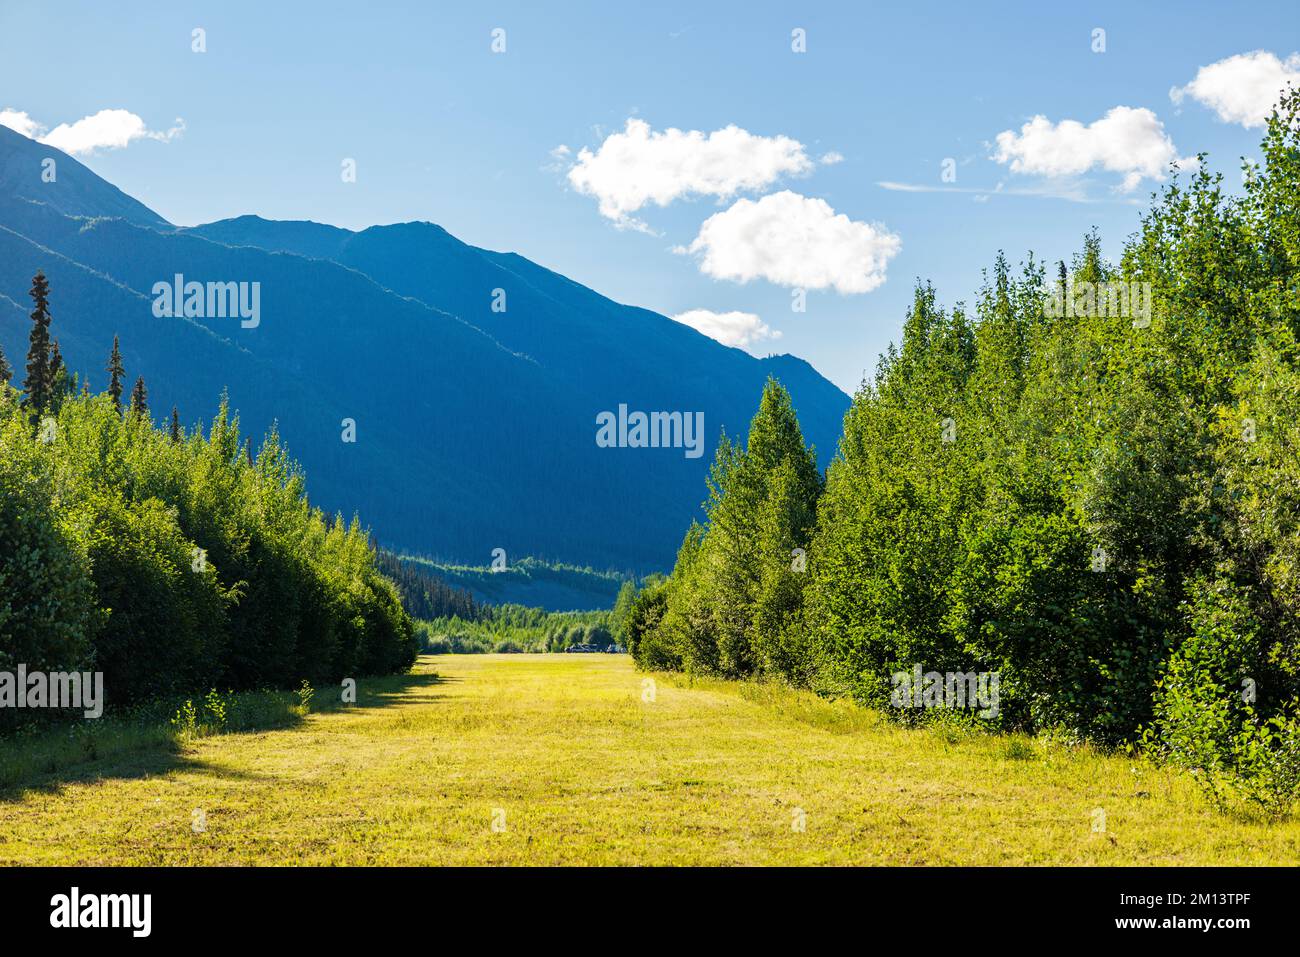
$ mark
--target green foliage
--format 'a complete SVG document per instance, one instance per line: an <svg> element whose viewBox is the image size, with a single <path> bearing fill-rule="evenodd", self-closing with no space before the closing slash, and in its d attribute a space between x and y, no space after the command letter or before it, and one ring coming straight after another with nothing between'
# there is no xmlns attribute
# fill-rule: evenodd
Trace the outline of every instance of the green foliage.
<svg viewBox="0 0 1300 957"><path fill-rule="evenodd" d="M1230 197L1204 163L1186 183L1175 177L1145 215L1116 267L1103 260L1095 232L1051 280L1031 256L1017 275L999 254L972 309L940 307L930 285L919 284L901 336L854 398L823 492L781 390L769 384L745 449L723 442L712 472L706 524L690 528L669 579L644 588L631 603L628 640L640 665L734 676L769 673L881 707L889 703L892 673L909 670L999 673L1001 726L1111 743L1144 741L1153 752L1196 772L1219 801L1227 794L1273 818L1286 814L1300 795L1297 706L1300 684L1300 90L1285 94L1261 144L1264 166L1247 179L1244 196ZM808 575L791 574L779 559L807 544Z"/></svg>
<svg viewBox="0 0 1300 957"><path fill-rule="evenodd" d="M49 306L49 288L48 281L42 272L38 272L33 279L30 295L34 304L26 369L27 374L23 386L25 393L24 401L34 422L50 410L53 404L55 383L52 359L50 330L52 319Z"/></svg>
<svg viewBox="0 0 1300 957"><path fill-rule="evenodd" d="M116 412L120 414L122 410L122 404L123 382L125 374L119 346L119 337L115 334L108 364L105 369L109 374L109 383L107 392L112 400Z"/></svg>
<svg viewBox="0 0 1300 957"><path fill-rule="evenodd" d="M800 624L807 547L815 520L815 503L823 487L814 452L804 444L790 396L775 380L767 382L744 449L722 437L710 475L706 525L693 525L685 537L669 582L643 590L643 599L632 603L629 645L642 667L682 667L691 672L735 677L768 673L806 680L811 660Z"/></svg>
<svg viewBox="0 0 1300 957"><path fill-rule="evenodd" d="M196 707L192 699L185 699L169 722L180 738L191 738L221 733L226 730L230 721L230 713L236 706L238 699L232 691L224 697L213 687L204 698L201 707ZM147 709L136 716L148 714Z"/></svg>
<svg viewBox="0 0 1300 957"><path fill-rule="evenodd" d="M637 588L633 580L627 580L622 585L616 597L612 611L610 624L616 637L626 643L628 634L628 625L633 606L637 593Z"/></svg>
<svg viewBox="0 0 1300 957"><path fill-rule="evenodd" d="M660 576L646 583L636 595L629 610L626 631L629 651L640 667L650 670L678 670L682 668L682 660L669 644L665 632L659 629L667 607L668 590L666 580Z"/></svg>
<svg viewBox="0 0 1300 957"><path fill-rule="evenodd" d="M200 725L197 711L191 700L186 700L184 704L178 709L171 723L180 735L184 737L192 737L198 734Z"/></svg>
<svg viewBox="0 0 1300 957"><path fill-rule="evenodd" d="M148 413L147 398L147 389L143 377L141 376L137 378L132 392L129 412L133 415L141 417L147 417Z"/></svg>
<svg viewBox="0 0 1300 957"><path fill-rule="evenodd" d="M589 645L610 650L616 643L611 611L550 612L543 609L516 605L477 606L477 617L466 620L455 615L417 622L416 628L421 651L432 654L491 653L546 653L563 652L575 645Z"/></svg>
<svg viewBox="0 0 1300 957"><path fill-rule="evenodd" d="M229 703L214 687L208 693L204 700L204 711L213 726L218 729L226 728Z"/></svg>
<svg viewBox="0 0 1300 957"><path fill-rule="evenodd" d="M59 507L50 456L33 439L25 416L18 408L11 391L0 390L0 503L0 670L13 671L21 663L33 671L81 668L93 661L92 637L100 623L89 568L89 558L74 515ZM17 712L5 708L0 717L7 725L15 720Z"/></svg>
<svg viewBox="0 0 1300 957"><path fill-rule="evenodd" d="M381 551L378 557L378 567L397 587L403 606L412 617L426 620L455 617L470 620L479 620L484 611L469 590L452 586L431 571L428 565L420 562L402 560L392 553Z"/></svg>
<svg viewBox="0 0 1300 957"><path fill-rule="evenodd" d="M406 670L416 657L414 630L393 586L377 569L375 552L359 522L327 517L306 502L303 477L272 432L254 458L224 402L206 437L200 427L176 439L154 428L143 410L142 389L137 415L119 416L112 396L63 396L52 429L32 430L12 391L0 387L0 668L102 671L107 702L113 707L215 687L260 689ZM222 724L223 714L210 695L205 722Z"/></svg>
<svg viewBox="0 0 1300 957"><path fill-rule="evenodd" d="M439 562L431 558L402 555L395 558L399 567L430 575L457 592L468 591L474 603L503 606L513 604L543 608L552 611L608 609L615 601L622 584L635 577L631 572L621 572L547 562L532 557L510 558L505 567L471 566ZM407 610L417 617L441 617L456 613L463 618L475 617L472 607L452 609L451 603L440 598L432 603L443 606L442 613L431 615L414 605Z"/></svg>

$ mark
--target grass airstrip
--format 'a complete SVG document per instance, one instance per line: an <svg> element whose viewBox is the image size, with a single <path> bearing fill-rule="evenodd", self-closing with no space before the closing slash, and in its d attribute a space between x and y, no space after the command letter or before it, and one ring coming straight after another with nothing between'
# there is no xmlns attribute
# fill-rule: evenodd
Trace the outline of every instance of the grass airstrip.
<svg viewBox="0 0 1300 957"><path fill-rule="evenodd" d="M361 681L355 704L331 703L340 690L318 687L308 712L286 706L270 725L207 735L122 728L52 732L0 741L0 864L150 865L629 864L645 865L1294 864L1300 861L1300 821L1271 825L1223 815L1204 802L1191 778L1129 757L1025 738L896 725L865 709L778 687L640 674L625 655L468 655L421 658L410 675Z"/></svg>

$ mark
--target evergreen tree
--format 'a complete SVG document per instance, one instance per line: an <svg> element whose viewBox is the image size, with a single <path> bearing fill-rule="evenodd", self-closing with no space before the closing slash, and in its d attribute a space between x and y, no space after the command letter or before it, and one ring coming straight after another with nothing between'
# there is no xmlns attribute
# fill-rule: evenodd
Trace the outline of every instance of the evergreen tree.
<svg viewBox="0 0 1300 957"><path fill-rule="evenodd" d="M76 390L72 375L70 374L62 357L57 339L52 341L50 360L50 412L57 412L60 407L65 396Z"/></svg>
<svg viewBox="0 0 1300 957"><path fill-rule="evenodd" d="M752 624L752 644L759 667L764 672L781 676L800 684L810 684L819 672L820 658L816 644L808 640L801 613L807 573L807 552L815 523L816 505L821 489L821 475L816 472L801 474L798 459L792 457L782 461L773 474L767 498L760 511L757 524L760 567Z"/></svg>
<svg viewBox="0 0 1300 957"><path fill-rule="evenodd" d="M757 564L749 642L757 669L791 678L807 678L806 669L801 668L794 645L796 623L801 607L808 549L823 484L814 450L805 445L790 394L773 379L768 380L750 431L747 452L760 476L760 499L750 519Z"/></svg>
<svg viewBox="0 0 1300 957"><path fill-rule="evenodd" d="M115 408L120 415L122 409L122 397L125 372L119 347L119 338L115 333L112 350L107 368L110 377L109 381L108 392L113 401Z"/></svg>
<svg viewBox="0 0 1300 957"><path fill-rule="evenodd" d="M134 415L141 417L147 417L148 412L147 401L147 391L143 377L139 375L133 389L130 402L130 412Z"/></svg>
<svg viewBox="0 0 1300 957"><path fill-rule="evenodd" d="M8 385L12 377L12 370L7 361L2 349L0 349L0 386Z"/></svg>
<svg viewBox="0 0 1300 957"><path fill-rule="evenodd" d="M805 565L794 550L807 548L822 482L813 451L805 446L789 394L775 379L768 379L744 449L722 437L710 475L706 526L692 528L682 545L674 572L667 585L659 637L647 647L670 647L689 669L739 677L762 671L794 676L799 670L783 645L799 609Z"/></svg>
<svg viewBox="0 0 1300 957"><path fill-rule="evenodd" d="M724 452L721 446L712 476L710 501L707 507L707 525L701 543L696 584L700 590L696 598L711 605L708 615L718 670L726 676L737 677L752 673L755 663L750 644L751 615L759 567L755 538L754 519L761 502L758 471L743 447L737 445ZM701 633L696 640L707 640L707 633ZM697 614L704 609L697 603Z"/></svg>
<svg viewBox="0 0 1300 957"><path fill-rule="evenodd" d="M170 438L173 443L180 443L182 436L177 406L173 406L171 414L170 429Z"/></svg>
<svg viewBox="0 0 1300 957"><path fill-rule="evenodd" d="M34 309L31 315L32 325L24 386L27 406L34 421L50 410L52 400L51 353L50 328L52 319L49 308L49 284L42 271L38 271L33 279L30 295L34 302Z"/></svg>
<svg viewBox="0 0 1300 957"><path fill-rule="evenodd" d="M51 381L57 385L61 380L63 376L68 372L60 350L58 339L52 340L50 358Z"/></svg>

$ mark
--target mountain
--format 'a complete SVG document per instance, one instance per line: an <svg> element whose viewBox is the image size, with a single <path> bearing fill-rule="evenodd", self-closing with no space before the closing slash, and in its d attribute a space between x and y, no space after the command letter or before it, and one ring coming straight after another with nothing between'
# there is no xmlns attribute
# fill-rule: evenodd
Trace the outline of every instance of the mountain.
<svg viewBox="0 0 1300 957"><path fill-rule="evenodd" d="M332 260L361 272L388 288L466 319L511 349L527 355L564 376L570 384L598 395L630 395L629 408L684 408L665 403L683 383L692 386L690 396L715 391L718 398L741 394L745 425L757 404L744 392L774 374L799 398L806 437L825 453L834 450L848 399L804 361L788 355L758 360L741 350L728 348L686 326L651 311L620 305L577 283L517 255L492 252L467 245L434 224L418 222L372 227L358 233L309 222L274 222L252 215L200 226L186 232L225 243ZM505 291L505 310L494 311L493 290Z"/></svg>
<svg viewBox="0 0 1300 957"><path fill-rule="evenodd" d="M24 199L46 204L55 211L70 216L117 217L138 225L163 228L169 226L167 221L144 205L105 181L79 162L61 151L35 142L4 126L0 126L0 196L13 199Z"/></svg>
<svg viewBox="0 0 1300 957"><path fill-rule="evenodd" d="M226 387L247 431L259 437L273 422L306 472L313 501L332 511L359 512L385 545L473 565L486 564L497 547L512 561L529 555L570 564L647 571L669 567L684 528L697 513L717 437L744 435L767 376L776 375L792 392L806 435L826 462L836 443L849 398L795 356L755 359L656 313L619 304L517 255L473 248L431 223L406 223L354 231L308 222L276 222L250 216L179 229L60 152L0 127L0 344L16 369L25 357L30 276L43 268L51 282L54 331L68 364L102 390L113 334L119 333L129 378L144 374L159 419L176 403L186 423L208 418ZM703 414L705 443L698 458L680 448L602 448L596 443L597 415L620 408ZM232 315L155 316L155 285L179 276L202 283L242 283L259 294L257 322ZM40 179L45 158L56 160L56 181ZM344 419L354 420L356 442L343 442Z"/></svg>
<svg viewBox="0 0 1300 957"><path fill-rule="evenodd" d="M428 572L451 587L469 592L477 603L493 605L514 604L551 611L581 611L607 609L613 607L621 586L631 578L612 572L599 572L591 569L548 564L528 557L499 572L487 567L469 567L432 562L413 557L400 558L403 564Z"/></svg>

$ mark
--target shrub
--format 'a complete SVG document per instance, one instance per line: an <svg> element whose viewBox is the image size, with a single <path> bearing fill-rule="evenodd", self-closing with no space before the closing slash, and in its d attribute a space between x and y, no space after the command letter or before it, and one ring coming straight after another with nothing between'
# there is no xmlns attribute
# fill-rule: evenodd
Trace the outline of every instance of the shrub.
<svg viewBox="0 0 1300 957"><path fill-rule="evenodd" d="M90 559L76 534L79 516L59 508L54 493L47 451L34 441L26 418L18 411L6 386L0 383L0 669L12 670L22 663L32 670L81 670L94 662L92 641L102 620L96 609ZM20 712L4 708L0 720L12 725Z"/></svg>
<svg viewBox="0 0 1300 957"><path fill-rule="evenodd" d="M219 684L230 689L289 688L302 681L395 672L409 668L417 652L414 631L392 584L377 571L375 551L358 521L330 520L307 503L302 476L272 433L254 458L223 402L207 436L200 430L176 442L139 415L119 416L108 397L62 396L52 440L38 437L9 389L0 389L0 668L26 664L30 670L102 670L109 707L198 692ZM183 708L178 721L193 725Z"/></svg>

